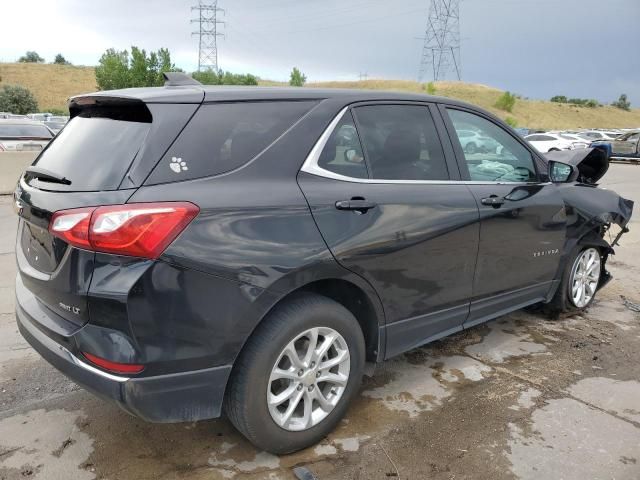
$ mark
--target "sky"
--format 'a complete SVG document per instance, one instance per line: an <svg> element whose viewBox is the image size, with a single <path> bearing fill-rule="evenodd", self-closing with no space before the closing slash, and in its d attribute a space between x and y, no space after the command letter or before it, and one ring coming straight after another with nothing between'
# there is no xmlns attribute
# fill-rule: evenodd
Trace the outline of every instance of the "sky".
<svg viewBox="0 0 640 480"><path fill-rule="evenodd" d="M640 105L640 0L460 0L460 19L462 80L509 90L526 97L547 99L554 95L593 98L609 103L625 92L635 106ZM416 80L430 0L218 0L218 5L225 10L221 31L225 36L218 41L220 68L238 73L252 73L266 79L286 80L293 66L298 66L307 76L309 81L338 80L355 80L364 72L371 78ZM199 0L0 0L3 21L0 31L0 61L14 61L27 50L34 50L50 62L58 52L74 64L95 65L106 48L128 49L133 45L150 50L168 47L175 65L189 72L197 68L197 38L190 34L197 27L189 22L193 15L190 7Z"/></svg>

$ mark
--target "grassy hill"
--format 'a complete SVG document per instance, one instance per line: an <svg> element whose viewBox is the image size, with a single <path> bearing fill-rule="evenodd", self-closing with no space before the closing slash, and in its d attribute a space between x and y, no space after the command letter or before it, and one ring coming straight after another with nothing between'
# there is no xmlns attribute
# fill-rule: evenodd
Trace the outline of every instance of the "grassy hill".
<svg viewBox="0 0 640 480"><path fill-rule="evenodd" d="M73 66L46 64L12 63L0 63L0 86L7 84L18 84L29 88L36 96L40 111L47 111L53 108L66 110L68 97L77 94L91 92L97 90L94 67Z"/></svg>
<svg viewBox="0 0 640 480"><path fill-rule="evenodd" d="M436 94L459 99L482 107L502 118L513 117L519 126L548 129L640 127L640 108L627 112L610 106L590 108L538 100L518 99L511 114L497 109L493 106L503 91L488 86L458 82L435 82ZM94 67L67 66L44 64L0 64L0 87L4 84L21 84L32 90L36 96L41 110L45 111L52 108L65 109L67 98L73 95L97 90ZM311 87L380 89L424 93L424 85L413 81L389 80L366 80L349 82L321 82L307 84ZM261 85L286 85L281 82L261 81Z"/></svg>

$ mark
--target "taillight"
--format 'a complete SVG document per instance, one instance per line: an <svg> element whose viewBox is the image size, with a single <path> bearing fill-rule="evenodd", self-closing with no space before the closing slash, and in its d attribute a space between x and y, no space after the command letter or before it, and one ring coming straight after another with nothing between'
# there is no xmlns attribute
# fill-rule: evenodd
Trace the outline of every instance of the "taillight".
<svg viewBox="0 0 640 480"><path fill-rule="evenodd" d="M88 250L154 259L159 257L166 248L184 229L199 212L199 208L195 205L187 202L164 202L160 203L146 203L93 207L58 211L54 213L49 226L51 234L63 239L70 244Z"/></svg>
<svg viewBox="0 0 640 480"><path fill-rule="evenodd" d="M125 374L136 374L142 372L144 369L144 365L113 362L82 351L83 356L93 364L103 369L114 373Z"/></svg>

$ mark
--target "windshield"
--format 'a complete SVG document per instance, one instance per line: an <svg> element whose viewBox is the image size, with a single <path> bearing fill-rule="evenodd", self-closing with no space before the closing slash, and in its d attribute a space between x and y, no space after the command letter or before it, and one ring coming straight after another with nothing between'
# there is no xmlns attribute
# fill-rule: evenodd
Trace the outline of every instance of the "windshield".
<svg viewBox="0 0 640 480"><path fill-rule="evenodd" d="M0 138L6 139L15 138L41 138L48 139L52 138L52 134L46 127L39 125L17 124L4 124L0 126Z"/></svg>

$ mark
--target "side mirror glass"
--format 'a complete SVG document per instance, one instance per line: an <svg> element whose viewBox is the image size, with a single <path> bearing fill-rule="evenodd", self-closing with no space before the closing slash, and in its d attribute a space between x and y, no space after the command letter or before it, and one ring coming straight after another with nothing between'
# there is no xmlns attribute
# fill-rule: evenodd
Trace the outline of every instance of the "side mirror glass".
<svg viewBox="0 0 640 480"><path fill-rule="evenodd" d="M560 162L554 161L549 161L549 177L552 182L557 183L564 183L572 181L573 174L574 170L572 166Z"/></svg>

